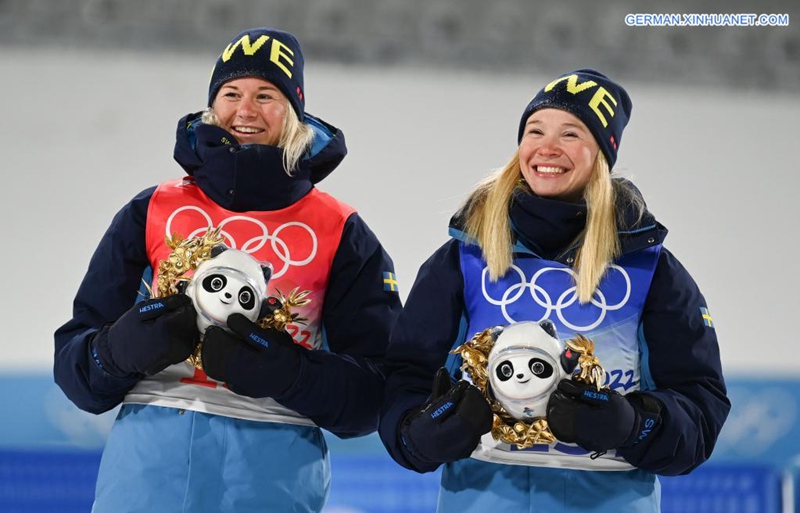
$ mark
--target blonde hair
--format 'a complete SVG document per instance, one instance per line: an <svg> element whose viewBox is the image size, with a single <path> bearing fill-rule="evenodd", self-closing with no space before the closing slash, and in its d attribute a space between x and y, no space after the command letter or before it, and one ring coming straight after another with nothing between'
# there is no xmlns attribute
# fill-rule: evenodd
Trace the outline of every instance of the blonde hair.
<svg viewBox="0 0 800 513"><path fill-rule="evenodd" d="M489 271L490 281L496 281L510 269L513 259L512 251L514 241L509 216L510 201L516 189L529 190L521 172L518 155L516 151L507 164L490 175L474 188L465 204L466 234L480 246ZM587 205L587 220L585 228L576 238L574 245L583 242L577 253L573 267L576 273L576 284L579 303L584 304L590 301L609 265L620 253L620 244L617 232L616 200L618 188L612 182L607 161L602 152L598 152L590 178L583 195Z"/></svg>
<svg viewBox="0 0 800 513"><path fill-rule="evenodd" d="M284 169L289 176L292 176L297 168L300 161L310 145L314 137L314 131L309 125L302 123L288 100L286 102L286 111L281 129L281 136L278 142L277 147L284 149L283 160ZM202 112L201 121L206 124L217 126L221 125L219 119L214 111L213 110L213 105Z"/></svg>

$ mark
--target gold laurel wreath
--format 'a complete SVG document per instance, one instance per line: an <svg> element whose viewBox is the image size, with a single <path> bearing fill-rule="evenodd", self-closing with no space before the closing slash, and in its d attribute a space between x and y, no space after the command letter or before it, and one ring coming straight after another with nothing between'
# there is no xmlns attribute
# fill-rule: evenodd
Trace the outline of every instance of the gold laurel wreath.
<svg viewBox="0 0 800 513"><path fill-rule="evenodd" d="M281 306L270 314L258 320L257 324L262 328L269 329L275 329L282 332L288 324L306 324L307 318L303 317L299 317L299 313L292 313L292 309L304 306L312 301L306 297L310 294L309 289L298 293L299 287L295 287L288 295L284 295L279 289L276 289Z"/></svg>
<svg viewBox="0 0 800 513"><path fill-rule="evenodd" d="M145 286L152 297L162 297L178 293L180 283L190 281L194 272L201 263L211 258L211 252L214 247L224 242L221 232L221 227L209 227L204 235L187 239L176 233L165 237L165 243L172 250L167 259L159 261L157 281L155 291L145 282ZM299 286L286 295L277 290L279 307L256 322L260 328L284 331L289 323L305 324L307 320L291 310L307 305L311 300L307 298L309 290L298 292ZM195 348L193 353L186 361L198 369L203 370L202 353L202 338Z"/></svg>
<svg viewBox="0 0 800 513"><path fill-rule="evenodd" d="M220 234L221 228L215 228L209 227L204 236L187 239L177 233L165 237L165 243L172 250L166 260L159 261L156 291L146 283L145 284L152 298L167 296L179 293L179 283L191 281L191 277L186 274L193 272L203 261L210 259L212 248L224 242Z"/></svg>
<svg viewBox="0 0 800 513"><path fill-rule="evenodd" d="M481 390L483 396L489 403L494 415L491 433L494 440L516 445L518 449L525 449L537 444L550 444L556 440L549 428L546 417L536 417L529 423L515 419L499 404L490 392L488 384L489 378L487 368L489 354L495 342L494 327L478 333L469 341L450 352L461 356L463 361L461 370L469 375L473 384ZM572 375L572 379L582 383L596 386L599 391L605 378L605 372L599 361L594 355L594 342L580 334L566 342L567 347L579 354L577 372Z"/></svg>

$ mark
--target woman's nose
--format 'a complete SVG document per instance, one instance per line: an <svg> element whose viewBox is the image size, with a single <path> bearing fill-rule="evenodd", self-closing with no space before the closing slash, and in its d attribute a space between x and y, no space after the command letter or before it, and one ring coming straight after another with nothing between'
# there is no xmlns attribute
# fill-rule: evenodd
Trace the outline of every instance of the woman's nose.
<svg viewBox="0 0 800 513"><path fill-rule="evenodd" d="M242 101L239 106L237 112L238 115L245 118L254 116L256 112L251 103L247 101Z"/></svg>
<svg viewBox="0 0 800 513"><path fill-rule="evenodd" d="M549 156L558 155L560 152L560 148L557 143L553 138L548 138L541 139L537 153L544 156Z"/></svg>

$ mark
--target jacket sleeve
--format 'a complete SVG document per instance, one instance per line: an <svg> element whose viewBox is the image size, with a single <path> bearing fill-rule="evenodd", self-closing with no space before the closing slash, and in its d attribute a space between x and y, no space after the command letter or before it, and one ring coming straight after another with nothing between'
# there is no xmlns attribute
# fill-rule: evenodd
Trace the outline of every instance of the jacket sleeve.
<svg viewBox="0 0 800 513"><path fill-rule="evenodd" d="M643 361L643 369L649 369L649 378L641 388L660 403L662 426L650 440L619 451L634 466L662 475L676 475L688 473L709 458L730 408L721 367L720 352L715 329L704 322L703 311L707 311L706 302L693 279L677 259L663 247L642 315L640 331L647 359Z"/></svg>
<svg viewBox="0 0 800 513"><path fill-rule="evenodd" d="M96 333L123 315L136 301L144 270L149 266L145 243L145 227L147 210L154 187L139 194L117 213L92 256L89 266L73 302L73 317L55 332L54 375L55 381L69 399L81 409L93 413L101 413L117 406L140 378L121 378L113 377L96 364L90 353L89 344Z"/></svg>
<svg viewBox="0 0 800 513"><path fill-rule="evenodd" d="M440 248L421 266L404 308L392 332L386 362L387 381L384 405L381 414L379 432L381 440L394 460L406 468L420 472L430 472L438 467L419 461L408 452L399 432L399 428L406 414L421 407L427 400L431 392L435 373L441 367L445 366L450 351L454 344L463 340L462 319L464 314L463 295L463 280L460 269L458 241L451 240Z"/></svg>
<svg viewBox="0 0 800 513"><path fill-rule="evenodd" d="M391 328L401 308L401 304L397 288L386 290L384 286L384 273L394 273L393 262L374 234L358 214L352 214L345 223L342 239L335 255L323 306L323 335L329 350L304 351L300 371L294 383L286 393L276 399L282 404L312 419L319 426L342 438L366 435L376 430L384 383L382 365Z"/></svg>

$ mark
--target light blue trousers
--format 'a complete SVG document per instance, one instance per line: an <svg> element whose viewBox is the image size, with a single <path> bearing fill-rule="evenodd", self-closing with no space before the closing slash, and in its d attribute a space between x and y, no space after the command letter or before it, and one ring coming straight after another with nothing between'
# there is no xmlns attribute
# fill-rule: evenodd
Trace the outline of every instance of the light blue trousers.
<svg viewBox="0 0 800 513"><path fill-rule="evenodd" d="M159 406L123 405L111 431L103 453L97 483L93 513L178 513L319 512L324 506L330 486L330 464L327 446L319 428L267 422L255 422Z"/></svg>
<svg viewBox="0 0 800 513"><path fill-rule="evenodd" d="M495 464L471 459L467 459L445 465L442 475L438 508L438 513L587 513L656 513L660 511L660 483L654 474L639 470L619 472L599 471L583 471Z"/></svg>

